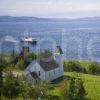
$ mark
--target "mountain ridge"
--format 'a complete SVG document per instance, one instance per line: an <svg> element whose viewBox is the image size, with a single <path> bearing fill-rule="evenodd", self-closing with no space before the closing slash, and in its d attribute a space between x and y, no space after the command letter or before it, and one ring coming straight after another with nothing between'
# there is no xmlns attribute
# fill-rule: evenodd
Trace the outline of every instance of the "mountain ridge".
<svg viewBox="0 0 100 100"><path fill-rule="evenodd" d="M56 22L57 20L57 22L62 21L78 21L76 20L81 21L96 21L100 20L100 19L99 15L98 17L92 17L78 18L73 18L75 19L67 18L46 18L32 17L23 16L19 17L7 16L0 16L0 22L29 22L40 21L38 22L43 21L52 21Z"/></svg>

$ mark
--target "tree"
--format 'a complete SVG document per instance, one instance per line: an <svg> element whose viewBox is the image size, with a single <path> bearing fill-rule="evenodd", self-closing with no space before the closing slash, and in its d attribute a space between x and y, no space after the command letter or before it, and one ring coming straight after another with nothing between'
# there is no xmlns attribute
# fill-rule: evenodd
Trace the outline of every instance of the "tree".
<svg viewBox="0 0 100 100"><path fill-rule="evenodd" d="M70 60L68 62L64 62L65 71L68 71L73 72L71 71L82 72L83 70L83 69L78 61Z"/></svg>
<svg viewBox="0 0 100 100"><path fill-rule="evenodd" d="M23 59L19 59L16 65L14 66L17 68L21 70L24 70L24 60Z"/></svg>
<svg viewBox="0 0 100 100"><path fill-rule="evenodd" d="M53 54L51 54L53 53L47 50L45 51L43 51L38 54L38 58L39 57L47 58L52 57Z"/></svg>
<svg viewBox="0 0 100 100"><path fill-rule="evenodd" d="M2 75L3 77L2 73L3 69L2 66L3 68L2 61L0 61L0 98L1 100L2 92L2 88L3 82L3 78Z"/></svg>
<svg viewBox="0 0 100 100"><path fill-rule="evenodd" d="M29 53L28 58L30 58L32 60L36 59L37 57L36 53L32 52L33 53Z"/></svg>
<svg viewBox="0 0 100 100"><path fill-rule="evenodd" d="M31 83L27 83L25 80L21 80L20 83L20 88L21 92L20 95L22 96L23 100L28 100L26 99L30 97L30 95L29 95L31 88L32 90L32 84Z"/></svg>
<svg viewBox="0 0 100 100"><path fill-rule="evenodd" d="M61 88L61 99L64 100L84 100L84 98L86 94L86 92L84 88L82 80L80 79L71 78L71 79L64 81L64 82ZM62 87L63 87L63 88L62 89Z"/></svg>
<svg viewBox="0 0 100 100"><path fill-rule="evenodd" d="M2 90L3 85L3 71L6 67L8 64L2 57L2 55L0 55L1 56L0 61L0 99L2 95L2 91L3 89Z"/></svg>
<svg viewBox="0 0 100 100"><path fill-rule="evenodd" d="M98 65L97 62L92 62L89 67L89 73L94 74L96 74L98 69Z"/></svg>
<svg viewBox="0 0 100 100"><path fill-rule="evenodd" d="M3 91L4 89L3 94L4 96L10 100L13 100L11 99L17 97L20 93L20 83L18 79L14 77L14 76L11 71L8 71L6 74L4 82Z"/></svg>
<svg viewBox="0 0 100 100"><path fill-rule="evenodd" d="M86 94L85 87L84 89L83 81L81 80L79 80L79 86L78 84L79 88L78 86L79 89L77 95L79 98L77 99L81 100L84 100L86 98L84 98Z"/></svg>
<svg viewBox="0 0 100 100"><path fill-rule="evenodd" d="M47 99L49 92L50 85L49 82L41 82L39 83L34 85L30 85L29 94L30 98L39 99L37 98L45 99L46 98Z"/></svg>

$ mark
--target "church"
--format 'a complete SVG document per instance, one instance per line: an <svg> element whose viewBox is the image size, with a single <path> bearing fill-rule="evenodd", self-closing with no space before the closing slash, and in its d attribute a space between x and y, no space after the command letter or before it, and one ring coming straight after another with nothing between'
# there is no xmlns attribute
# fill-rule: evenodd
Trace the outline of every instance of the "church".
<svg viewBox="0 0 100 100"><path fill-rule="evenodd" d="M64 56L61 48L59 47L61 46L57 46L55 52L54 51L52 55L49 59L45 58L39 58L35 60L34 60L26 67L25 71L25 75L28 80L34 83L36 83L40 81L52 81L62 76L63 76L64 72L63 67L63 62Z"/></svg>

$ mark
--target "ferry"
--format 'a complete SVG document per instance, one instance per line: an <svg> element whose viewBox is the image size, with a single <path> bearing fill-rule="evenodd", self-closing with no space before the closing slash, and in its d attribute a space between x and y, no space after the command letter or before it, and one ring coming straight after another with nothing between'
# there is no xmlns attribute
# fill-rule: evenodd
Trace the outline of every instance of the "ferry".
<svg viewBox="0 0 100 100"><path fill-rule="evenodd" d="M24 43L26 43L37 44L38 39L37 38L27 37L23 37L22 39L21 37L21 42Z"/></svg>

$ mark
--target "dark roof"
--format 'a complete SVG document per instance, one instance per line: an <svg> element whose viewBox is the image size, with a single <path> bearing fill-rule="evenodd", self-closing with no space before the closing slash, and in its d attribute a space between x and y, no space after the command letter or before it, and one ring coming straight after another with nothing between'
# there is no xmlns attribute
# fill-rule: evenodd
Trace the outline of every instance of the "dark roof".
<svg viewBox="0 0 100 100"><path fill-rule="evenodd" d="M49 59L48 61L44 59L39 59L38 62L42 68L46 71L48 71L58 68L59 66L54 59Z"/></svg>
<svg viewBox="0 0 100 100"><path fill-rule="evenodd" d="M35 79L39 78L38 77L37 73L35 72L30 72L31 76Z"/></svg>

